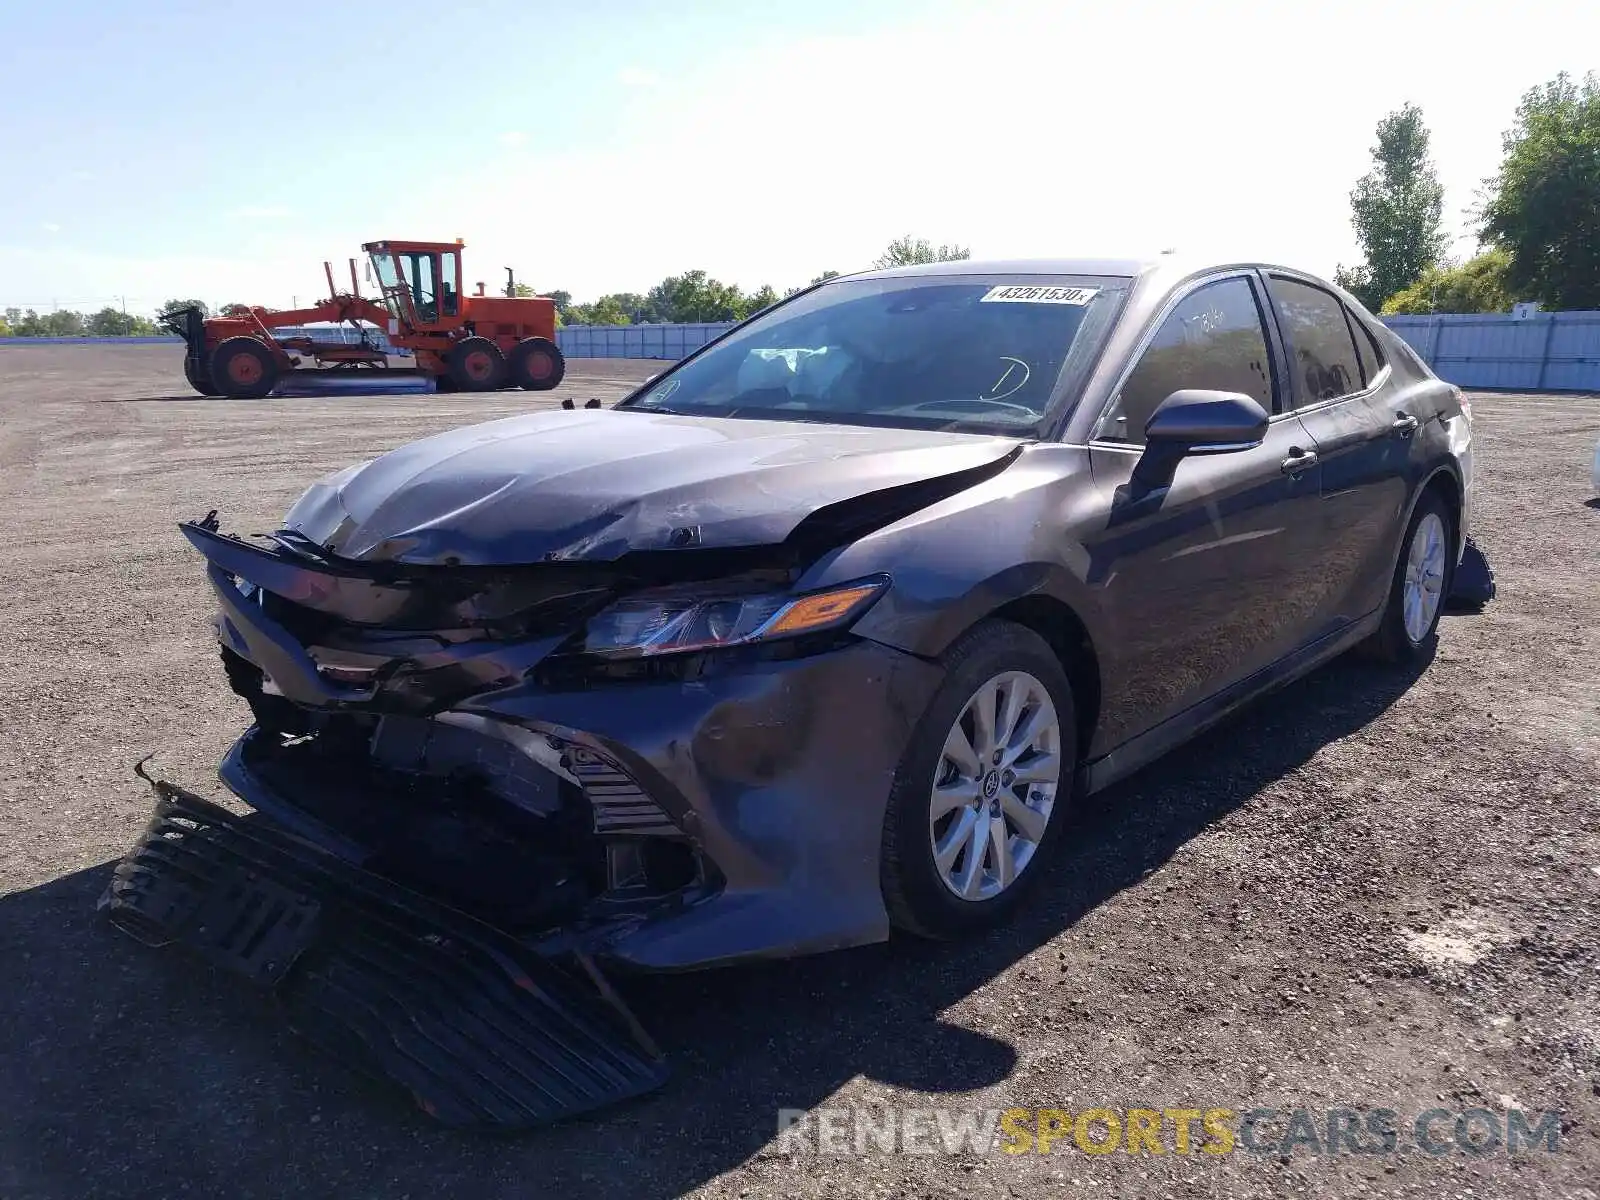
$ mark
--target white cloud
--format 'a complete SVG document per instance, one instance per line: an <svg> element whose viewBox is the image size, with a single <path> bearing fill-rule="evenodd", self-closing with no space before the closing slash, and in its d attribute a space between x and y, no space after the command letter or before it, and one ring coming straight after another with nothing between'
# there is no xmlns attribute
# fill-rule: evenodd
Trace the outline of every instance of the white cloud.
<svg viewBox="0 0 1600 1200"><path fill-rule="evenodd" d="M286 206L278 205L246 205L235 210L234 215L239 218L250 220L277 220L292 216L292 210Z"/></svg>
<svg viewBox="0 0 1600 1200"><path fill-rule="evenodd" d="M503 144L509 147L520 147L527 143L529 135L523 131L508 131L500 134L498 140Z"/></svg>
<svg viewBox="0 0 1600 1200"><path fill-rule="evenodd" d="M60 231L61 227L58 223L50 222L44 222L41 227L46 233L54 234Z"/></svg>
<svg viewBox="0 0 1600 1200"><path fill-rule="evenodd" d="M659 75L652 71L635 67L624 67L618 71L616 76L617 82L626 87L643 88L655 87L660 81Z"/></svg>

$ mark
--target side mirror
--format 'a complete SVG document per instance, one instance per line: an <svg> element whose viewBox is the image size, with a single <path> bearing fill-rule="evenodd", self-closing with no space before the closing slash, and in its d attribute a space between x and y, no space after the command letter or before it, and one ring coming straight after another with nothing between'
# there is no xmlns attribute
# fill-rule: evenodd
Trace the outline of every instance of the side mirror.
<svg viewBox="0 0 1600 1200"><path fill-rule="evenodd" d="M1183 389L1170 394L1156 409L1145 426L1146 449L1134 471L1134 480L1145 490L1169 485L1178 463L1183 457L1237 452L1259 446L1266 434L1270 417L1257 401L1244 394L1200 389Z"/></svg>

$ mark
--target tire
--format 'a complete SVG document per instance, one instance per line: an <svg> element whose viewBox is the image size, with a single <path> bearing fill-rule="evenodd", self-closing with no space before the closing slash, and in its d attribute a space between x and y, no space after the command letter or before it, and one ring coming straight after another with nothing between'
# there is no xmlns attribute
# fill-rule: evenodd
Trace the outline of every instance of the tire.
<svg viewBox="0 0 1600 1200"><path fill-rule="evenodd" d="M550 390L559 385L564 376L564 357L554 342L542 337L531 337L521 341L514 347L508 360L508 371L510 382L527 390Z"/></svg>
<svg viewBox="0 0 1600 1200"><path fill-rule="evenodd" d="M1456 518L1441 495L1430 488L1421 495L1407 527L1379 627L1362 647L1367 657L1396 666L1417 661L1432 653L1436 641L1438 624L1453 583ZM1413 593L1422 608L1408 610L1408 588L1413 579L1420 581L1420 589ZM1428 548L1436 544L1437 554Z"/></svg>
<svg viewBox="0 0 1600 1200"><path fill-rule="evenodd" d="M213 353L210 364L211 381L220 393L231 398L261 398L268 394L277 381L280 373L279 365L268 348L259 340L250 336L237 336L224 340Z"/></svg>
<svg viewBox="0 0 1600 1200"><path fill-rule="evenodd" d="M212 381L207 367L193 355L186 355L183 362L184 376L193 389L202 396L218 396L218 390Z"/></svg>
<svg viewBox="0 0 1600 1200"><path fill-rule="evenodd" d="M504 385L506 375L506 365L504 357L496 344L485 337L471 336L458 343L449 354L449 376L457 391L478 392L495 390Z"/></svg>
<svg viewBox="0 0 1600 1200"><path fill-rule="evenodd" d="M970 629L941 657L947 676L917 726L893 782L886 812L881 859L881 886L891 922L898 929L927 938L952 939L971 935L1006 921L1042 872L1058 845L1074 793L1077 758L1076 714L1070 684L1056 655L1041 637L1021 625L991 619ZM945 750L959 725L968 745L982 753L984 738L970 723L978 697L1004 680L1039 701L1023 708L1013 726L1025 729L1033 713L1047 713L1042 696L1054 707L1053 737L1044 738L1040 748L1054 744L1055 783L1003 783L992 754L969 783ZM973 862L972 839L959 836L962 827L991 833L998 815L1008 848L1004 859L1013 863L1013 881L1002 886L999 841L982 837L982 856ZM1033 839L1026 838L1012 814L1023 808L1037 815L1041 798L1051 801L1041 821L1027 819ZM1018 761L1039 770L1040 758L1025 751ZM936 803L952 807L936 817L935 788L945 793ZM941 866L936 839L952 854ZM973 882L960 896L963 877Z"/></svg>

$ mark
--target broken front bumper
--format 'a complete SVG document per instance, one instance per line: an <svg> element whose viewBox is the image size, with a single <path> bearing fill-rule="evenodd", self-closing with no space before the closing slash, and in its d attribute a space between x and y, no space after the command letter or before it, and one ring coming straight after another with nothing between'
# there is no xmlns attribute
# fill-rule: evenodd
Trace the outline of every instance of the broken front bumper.
<svg viewBox="0 0 1600 1200"><path fill-rule="evenodd" d="M120 863L99 905L116 925L150 945L180 944L274 992L295 1028L334 1055L404 1088L424 1111L448 1125L517 1129L576 1115L651 1091L663 1083L668 1071L660 1053L586 958L575 959L582 975L568 972L500 931L332 856L258 819L241 819L170 783L156 782L157 812L133 851Z"/></svg>

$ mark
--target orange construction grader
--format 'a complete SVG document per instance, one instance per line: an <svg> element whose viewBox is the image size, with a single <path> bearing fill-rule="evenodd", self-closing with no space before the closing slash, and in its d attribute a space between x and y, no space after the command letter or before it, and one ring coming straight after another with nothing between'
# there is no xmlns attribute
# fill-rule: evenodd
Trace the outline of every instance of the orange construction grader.
<svg viewBox="0 0 1600 1200"><path fill-rule="evenodd" d="M451 243L387 240L364 244L378 298L362 297L354 259L350 260L351 291L338 292L329 263L324 265L331 297L309 308L286 310L236 306L210 319L194 307L167 314L162 323L186 341L185 377L200 394L245 398L263 397L290 373L298 383L365 370L391 371L385 350L372 340L370 325L383 331L392 347L412 352L416 372L433 379L441 391L486 391L508 386L544 391L560 384L565 361L555 342L555 304L547 297L486 296L481 283L473 295L462 295L461 239ZM277 336L276 329L324 322L349 323L360 332L358 343L320 341L310 336ZM515 290L508 270L508 292ZM316 366L301 365L309 357Z"/></svg>

